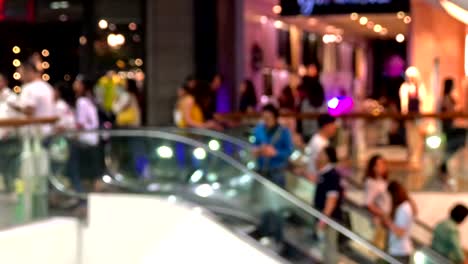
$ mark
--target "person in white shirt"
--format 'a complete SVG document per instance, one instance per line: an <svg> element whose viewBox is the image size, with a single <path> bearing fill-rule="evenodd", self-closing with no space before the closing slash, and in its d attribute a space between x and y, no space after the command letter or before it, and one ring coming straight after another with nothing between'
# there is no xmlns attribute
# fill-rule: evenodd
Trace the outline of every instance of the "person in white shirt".
<svg viewBox="0 0 468 264"><path fill-rule="evenodd" d="M391 182L388 187L388 190L392 199L392 209L390 218L387 218L383 221L389 230L388 249L388 253L402 263L410 263L410 258L414 250L414 246L411 237L411 230L416 214L416 206L411 200L405 188L399 182Z"/></svg>
<svg viewBox="0 0 468 264"><path fill-rule="evenodd" d="M387 232L386 228L383 225L382 219L389 216L391 211L391 200L387 190L388 186L388 171L385 159L379 155L375 155L369 160L365 176L365 205L374 218L375 231L374 236L374 245L383 250L386 248Z"/></svg>
<svg viewBox="0 0 468 264"><path fill-rule="evenodd" d="M41 79L41 72L31 60L26 61L19 67L18 71L21 75L21 81L23 82L22 91L20 95L18 103L10 103L10 106L14 109L30 117L37 118L47 118L54 117L55 108L53 87ZM52 125L44 125L40 127L43 135L49 135L52 131Z"/></svg>
<svg viewBox="0 0 468 264"><path fill-rule="evenodd" d="M415 67L410 67L405 71L406 81L401 86L399 91L401 104L401 113L405 115L410 114L430 113L432 103L432 99L428 96L429 94L423 82L419 70ZM424 144L423 140L424 132L429 124L427 120L408 120L405 122L406 140L408 148L408 157L411 164L414 168L419 168L422 161L421 159L424 149Z"/></svg>
<svg viewBox="0 0 468 264"><path fill-rule="evenodd" d="M17 138L13 137L14 130L7 128L0 128L0 137L1 141L0 148L0 173L3 179L3 191L8 192L12 192L14 188L13 187L14 180L17 172L17 163L21 150L21 144ZM8 86L8 81L4 75L0 74L0 119L9 119L21 116L22 115L10 107L9 104L16 102L17 96Z"/></svg>
<svg viewBox="0 0 468 264"><path fill-rule="evenodd" d="M69 95L71 92L71 88L64 83L59 83L54 86L55 113L55 114L59 119L55 125L55 132L69 131L76 129L76 124L74 110L70 107L73 103L73 97Z"/></svg>
<svg viewBox="0 0 468 264"><path fill-rule="evenodd" d="M318 171L316 167L316 161L318 156L324 149L330 145L330 139L336 135L337 129L336 119L328 114L321 114L318 119L319 130L312 138L308 144L305 151L307 156L310 158L308 164L307 173L307 177L311 180L315 182L318 174Z"/></svg>
<svg viewBox="0 0 468 264"><path fill-rule="evenodd" d="M101 171L101 159L100 152L98 148L99 139L99 135L93 132L87 133L85 132L99 129L99 121L97 108L92 99L92 89L93 85L91 81L85 80L85 77L79 75L74 82L73 87L77 99L76 104L76 113L75 117L76 121L76 128L81 132L77 141L72 141L69 165L69 177L76 192L83 192L83 187L81 183L81 177L84 173L89 177L94 178L98 176Z"/></svg>

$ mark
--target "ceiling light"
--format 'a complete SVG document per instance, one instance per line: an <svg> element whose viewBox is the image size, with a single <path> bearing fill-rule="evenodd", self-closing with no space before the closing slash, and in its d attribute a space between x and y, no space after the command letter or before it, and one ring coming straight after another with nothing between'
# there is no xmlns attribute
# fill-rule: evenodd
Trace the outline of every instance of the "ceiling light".
<svg viewBox="0 0 468 264"><path fill-rule="evenodd" d="M274 26L275 28L280 29L283 27L283 22L278 20L274 22Z"/></svg>
<svg viewBox="0 0 468 264"><path fill-rule="evenodd" d="M99 21L98 24L99 28L102 29L106 29L108 26L108 22L105 20L103 19Z"/></svg>
<svg viewBox="0 0 468 264"><path fill-rule="evenodd" d="M14 46L12 50L14 54L18 54L22 51L21 50L18 46Z"/></svg>
<svg viewBox="0 0 468 264"><path fill-rule="evenodd" d="M405 12L401 11L397 13L397 18L399 19L403 19L405 16Z"/></svg>
<svg viewBox="0 0 468 264"><path fill-rule="evenodd" d="M385 35L389 32L388 31L386 28L382 28L381 32L380 33L380 34Z"/></svg>
<svg viewBox="0 0 468 264"><path fill-rule="evenodd" d="M261 16L260 19L261 24L266 24L268 22L268 18L265 16Z"/></svg>
<svg viewBox="0 0 468 264"><path fill-rule="evenodd" d="M370 20L367 24L367 28L372 29L374 28L375 23L371 21Z"/></svg>
<svg viewBox="0 0 468 264"><path fill-rule="evenodd" d="M358 20L359 16L357 13L353 13L350 15L350 19L354 21Z"/></svg>
<svg viewBox="0 0 468 264"><path fill-rule="evenodd" d="M468 4L466 4L466 1L456 0L440 0L440 3L442 6L450 15L463 23L468 24Z"/></svg>
<svg viewBox="0 0 468 264"><path fill-rule="evenodd" d="M282 11L282 7L279 5L275 5L272 10L273 10L273 13L278 14L280 14Z"/></svg>
<svg viewBox="0 0 468 264"><path fill-rule="evenodd" d="M398 34L396 37L396 41L399 43L401 43L405 41L405 36L402 34Z"/></svg>
<svg viewBox="0 0 468 264"><path fill-rule="evenodd" d="M405 24L407 24L411 23L412 20L410 16L408 16L404 17L404 20L403 20Z"/></svg>
<svg viewBox="0 0 468 264"><path fill-rule="evenodd" d="M359 23L362 25L366 25L368 21L368 18L366 17L362 17L359 19Z"/></svg>
<svg viewBox="0 0 468 264"><path fill-rule="evenodd" d="M382 26L378 24L376 24L373 29L375 31L373 32L380 33L382 30Z"/></svg>

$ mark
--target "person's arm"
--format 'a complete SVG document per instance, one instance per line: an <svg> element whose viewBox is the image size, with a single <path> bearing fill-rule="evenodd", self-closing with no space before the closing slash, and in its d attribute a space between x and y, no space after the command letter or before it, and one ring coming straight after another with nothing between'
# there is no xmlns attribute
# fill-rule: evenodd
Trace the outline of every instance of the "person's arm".
<svg viewBox="0 0 468 264"><path fill-rule="evenodd" d="M466 263L467 259L465 259L465 255L463 249L461 245L459 234L456 232L450 232L449 238L445 241L450 244L449 245L450 248L453 255L453 259L454 263L459 263L461 264Z"/></svg>
<svg viewBox="0 0 468 264"><path fill-rule="evenodd" d="M281 139L280 144L278 144L279 148L276 149L276 153L275 157L278 158L282 158L280 159L286 160L290 157L294 149L294 148L291 135L289 131L290 130L284 129Z"/></svg>
<svg viewBox="0 0 468 264"><path fill-rule="evenodd" d="M338 193L336 192L328 192L327 195L325 205L325 207L322 213L330 219L338 203ZM325 223L322 221L320 221L319 228L323 228L325 227Z"/></svg>
<svg viewBox="0 0 468 264"><path fill-rule="evenodd" d="M325 206L322 212L327 217L331 218L333 213L336 209L338 205L338 202L340 190L340 178L338 174L334 174L330 175L326 175L333 178L327 178L329 189L326 195L326 197ZM326 225L323 221L320 221L319 225L319 229L323 229Z"/></svg>
<svg viewBox="0 0 468 264"><path fill-rule="evenodd" d="M396 213L394 221L390 220L386 221L387 226L393 234L394 233L397 237L401 238L410 232L410 227L413 220L411 209L407 210L403 208L399 208Z"/></svg>
<svg viewBox="0 0 468 264"><path fill-rule="evenodd" d="M182 104L182 112L183 118L185 122L189 127L198 128L204 128L204 124L196 121L192 119L191 112L195 102L193 98L185 98L186 102Z"/></svg>
<svg viewBox="0 0 468 264"><path fill-rule="evenodd" d="M370 212L374 215L378 217L380 217L384 216L384 212L377 206L375 202L378 195L378 191L375 188L374 184L370 181L366 181L366 196L365 205Z"/></svg>
<svg viewBox="0 0 468 264"><path fill-rule="evenodd" d="M403 83L400 88L399 95L400 95L401 109L401 113L404 114L408 114L408 99L409 101L408 94L408 86L404 83Z"/></svg>

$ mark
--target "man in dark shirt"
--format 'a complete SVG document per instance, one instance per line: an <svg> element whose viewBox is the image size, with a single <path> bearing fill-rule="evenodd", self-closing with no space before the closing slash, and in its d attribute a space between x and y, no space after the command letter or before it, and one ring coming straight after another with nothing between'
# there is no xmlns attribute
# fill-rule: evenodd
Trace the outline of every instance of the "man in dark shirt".
<svg viewBox="0 0 468 264"><path fill-rule="evenodd" d="M338 221L342 220L342 213L341 206L343 198L343 189L341 185L341 177L335 168L335 165L338 160L335 149L331 147L326 147L319 155L316 162L319 173L319 181L317 185L314 203L314 207L319 210L325 215ZM321 224L323 228L325 224Z"/></svg>
<svg viewBox="0 0 468 264"><path fill-rule="evenodd" d="M317 156L316 164L319 174L319 179L316 190L314 201L314 207L322 212L326 216L338 222L342 220L342 211L341 207L343 200L343 189L341 185L341 176L335 168L335 165L338 161L335 149L331 147L327 147ZM322 220L320 220L317 225L317 231L320 237L325 240L325 248L323 254L323 263L338 263L338 234L334 228L327 228L326 223Z"/></svg>

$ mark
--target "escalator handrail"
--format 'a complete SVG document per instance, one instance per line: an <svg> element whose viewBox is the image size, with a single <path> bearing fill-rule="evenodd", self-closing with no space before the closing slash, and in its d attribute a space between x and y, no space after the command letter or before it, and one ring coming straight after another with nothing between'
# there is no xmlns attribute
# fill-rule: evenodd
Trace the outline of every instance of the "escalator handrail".
<svg viewBox="0 0 468 264"><path fill-rule="evenodd" d="M386 253L382 251L364 239L360 237L351 231L307 204L305 202L301 201L291 194L263 177L254 172L249 170L244 166L224 153L217 151L212 151L207 145L191 139L163 131L137 130L97 130L99 131L75 132L69 132L68 134L76 135L78 133L98 133L106 136L137 137L160 138L186 144L193 147L198 147L203 149L208 153L219 158L243 173L251 175L255 180L281 196L289 202L316 218L322 221L332 228L346 236L357 243L367 248L380 258L390 263L399 263L398 261Z"/></svg>
<svg viewBox="0 0 468 264"><path fill-rule="evenodd" d="M243 140L215 131L203 129L193 128L189 128L183 129L175 127L164 127L162 128L157 128L158 130L165 131L170 131L187 132L192 134L204 136L209 137L220 140L229 142L242 148L248 149L252 149L253 147L251 144Z"/></svg>

